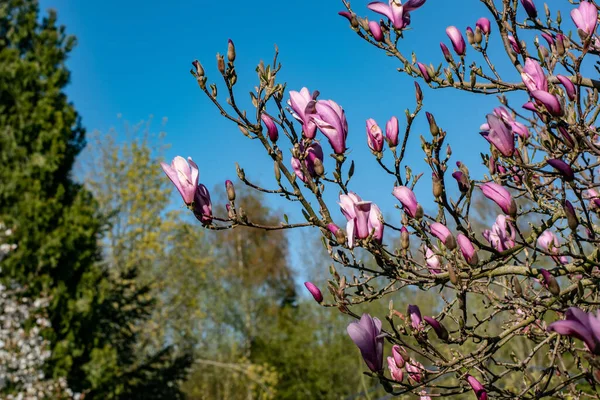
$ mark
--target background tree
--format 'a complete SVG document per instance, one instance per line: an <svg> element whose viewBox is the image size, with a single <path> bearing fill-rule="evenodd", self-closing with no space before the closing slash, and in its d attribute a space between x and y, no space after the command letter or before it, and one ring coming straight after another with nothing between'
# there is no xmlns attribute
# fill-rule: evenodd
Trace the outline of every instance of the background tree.
<svg viewBox="0 0 600 400"><path fill-rule="evenodd" d="M136 326L146 319L153 302L147 298L148 288L133 283L137 271L132 269L113 277L102 264L98 245L105 221L98 215L97 204L91 193L73 180L71 174L75 158L85 145L85 132L74 107L63 92L71 77L65 63L68 55L75 45L75 38L65 33L65 28L56 24L56 15L53 11L44 17L40 16L36 0L11 0L0 3L0 183L0 219L13 229L17 248L1 261L3 278L23 286L31 297L36 298L43 292L50 298L47 312L51 327L48 336L52 353L45 366L49 377L65 377L72 391L86 394L87 398L176 398L181 396L176 382L181 379L188 361L184 358L173 358L168 349L148 354L141 361L132 357L138 342Z"/></svg>

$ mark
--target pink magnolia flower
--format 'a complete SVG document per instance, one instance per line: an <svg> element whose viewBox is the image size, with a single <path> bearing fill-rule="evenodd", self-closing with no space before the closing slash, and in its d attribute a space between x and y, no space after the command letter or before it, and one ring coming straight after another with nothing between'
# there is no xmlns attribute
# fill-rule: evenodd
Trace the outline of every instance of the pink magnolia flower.
<svg viewBox="0 0 600 400"><path fill-rule="evenodd" d="M374 119L370 118L366 122L367 141L369 147L373 152L378 153L383 150L384 139L382 131L380 127L379 127Z"/></svg>
<svg viewBox="0 0 600 400"><path fill-rule="evenodd" d="M322 162L324 157L322 148L318 142L312 142L304 151L304 145L300 142L300 151L304 153L304 166L308 171L311 177L316 177L315 166L316 159ZM306 182L306 178L302 168L302 164L300 160L292 156L291 165L294 172L298 178L304 182Z"/></svg>
<svg viewBox="0 0 600 400"><path fill-rule="evenodd" d="M585 34L590 35L594 33L596 29L597 22L598 16L598 11L595 5L587 1L582 1L577 8L572 10L570 14L573 21L577 27L579 29L585 33Z"/></svg>
<svg viewBox="0 0 600 400"><path fill-rule="evenodd" d="M316 114L315 103L320 92L316 91L311 95L309 91L305 86L299 92L295 91L289 91L290 98L287 103L293 111L292 114L295 119L302 124L303 133L306 138L314 139L316 133L317 126L312 120L312 115Z"/></svg>
<svg viewBox="0 0 600 400"><path fill-rule="evenodd" d="M454 26L450 26L445 30L449 38L456 53L460 56L464 56L466 52L466 46L464 38L461 32Z"/></svg>
<svg viewBox="0 0 600 400"><path fill-rule="evenodd" d="M427 247L425 253L426 263L428 268L431 273L435 274L439 274L442 272L441 269L441 262L439 257L434 251Z"/></svg>
<svg viewBox="0 0 600 400"><path fill-rule="evenodd" d="M570 307L565 314L566 320L557 321L549 325L547 329L551 332L556 332L561 335L573 337L583 341L590 352L596 355L600 355L600 312L597 311L596 316L592 313L587 313L578 308Z"/></svg>
<svg viewBox="0 0 600 400"><path fill-rule="evenodd" d="M515 147L514 142L514 137L511 126L505 122L505 121L494 114L489 114L485 117L487 118L487 123L480 126L480 134L502 154L506 157L510 157L513 155Z"/></svg>
<svg viewBox="0 0 600 400"><path fill-rule="evenodd" d="M199 173L198 167L189 156L187 162L182 156L176 156L169 165L161 161L161 166L163 170L175 186L181 195L184 201L188 206L192 204L197 190Z"/></svg>
<svg viewBox="0 0 600 400"><path fill-rule="evenodd" d="M410 13L423 5L427 0L409 0L403 5L400 0L389 0L388 4L381 2L375 2L369 3L367 7L373 11L386 16L390 21L395 29L402 29L410 24Z"/></svg>
<svg viewBox="0 0 600 400"><path fill-rule="evenodd" d="M429 83L430 81L431 83L431 78L428 71L426 66L420 62L417 62L417 65L420 72L425 82Z"/></svg>
<svg viewBox="0 0 600 400"><path fill-rule="evenodd" d="M383 41L384 37L380 24L376 21L369 21L368 26L371 33L374 39L379 42Z"/></svg>
<svg viewBox="0 0 600 400"><path fill-rule="evenodd" d="M482 17L478 19L476 23L476 27L479 27L482 32L486 35L489 35L491 31L491 25L490 20L484 17Z"/></svg>
<svg viewBox="0 0 600 400"><path fill-rule="evenodd" d="M269 138L274 144L278 139L278 130L277 126L274 122L271 117L264 113L262 114L261 115L261 119L267 128Z"/></svg>
<svg viewBox="0 0 600 400"><path fill-rule="evenodd" d="M569 100L574 101L575 99L576 93L576 89L574 84L565 76L558 74L556 76L563 86L566 94L569 99Z"/></svg>
<svg viewBox="0 0 600 400"><path fill-rule="evenodd" d="M457 236L457 242L463 256L469 265L477 265L479 260L478 259L477 251L475 249L472 243L467 236L460 233Z"/></svg>
<svg viewBox="0 0 600 400"><path fill-rule="evenodd" d="M414 192L409 188L405 186L398 186L393 189L393 195L400 201L402 205L404 210L410 217L415 218L420 214L420 206L416 199Z"/></svg>
<svg viewBox="0 0 600 400"><path fill-rule="evenodd" d="M515 242L514 242L516 235L514 228L505 215L498 215L498 216L491 230L485 230L483 233L484 238L491 244L493 248L500 252L507 250L515 246Z"/></svg>
<svg viewBox="0 0 600 400"><path fill-rule="evenodd" d="M514 217L516 215L517 209L516 204L509 191L502 186L494 182L489 182L481 185L481 190L485 197L492 200L501 208L504 213Z"/></svg>
<svg viewBox="0 0 600 400"><path fill-rule="evenodd" d="M538 62L530 58L527 58L521 74L522 79L528 90L531 92L538 90L548 92L548 85L546 77L542 68Z"/></svg>
<svg viewBox="0 0 600 400"><path fill-rule="evenodd" d="M431 234L438 238L449 250L453 250L456 246L456 241L454 237L448 228L444 225L438 222L435 222L430 225L430 230Z"/></svg>
<svg viewBox="0 0 600 400"><path fill-rule="evenodd" d="M503 107L495 107L494 110L494 114L511 127L512 131L518 135L523 138L528 138L530 135L528 128L523 124L515 120L511 113L509 113L507 109ZM483 130L489 130L489 125L487 124L482 125Z"/></svg>
<svg viewBox="0 0 600 400"><path fill-rule="evenodd" d="M358 347L365 362L371 371L379 373L383 368L384 335L382 335L382 326L381 322L378 318L374 318L365 313L358 322L353 322L348 325L347 332L352 340Z"/></svg>
<svg viewBox="0 0 600 400"><path fill-rule="evenodd" d="M397 382L402 382L404 375L403 370L396 363L393 357L387 357L388 368L390 372L390 374L393 380Z"/></svg>
<svg viewBox="0 0 600 400"><path fill-rule="evenodd" d="M424 368L422 364L411 358L406 362L405 366L406 372L407 370L409 380L415 383L420 383L424 378Z"/></svg>
<svg viewBox="0 0 600 400"><path fill-rule="evenodd" d="M359 196L352 192L346 194L341 194L339 204L343 213L347 220L347 228L348 244L350 248L354 247L354 238L365 239L372 233L375 240L379 243L382 242L384 226L382 222L382 215L380 209L374 204L370 202L362 200Z"/></svg>
<svg viewBox="0 0 600 400"><path fill-rule="evenodd" d="M413 329L417 330L421 330L422 328L422 318L420 310L418 306L409 304L408 306L407 313L409 314L411 321L411 325Z"/></svg>
<svg viewBox="0 0 600 400"><path fill-rule="evenodd" d="M392 355L395 361L395 364L400 368L404 367L405 363L405 358L408 358L405 349L397 345L393 345L392 350Z"/></svg>
<svg viewBox="0 0 600 400"><path fill-rule="evenodd" d="M348 124L346 119L344 110L335 102L331 100L318 100L315 106L317 114L312 116L312 120L326 137L327 137L332 148L336 154L343 154L346 149L346 140L348 132Z"/></svg>
<svg viewBox="0 0 600 400"><path fill-rule="evenodd" d="M560 246L558 239L554 233L549 230L545 230L538 238L538 245L549 253L556 254L558 253ZM566 256L562 256L558 257L553 255L553 258L557 263L564 264L568 263L568 260Z"/></svg>
<svg viewBox="0 0 600 400"><path fill-rule="evenodd" d="M389 147L392 148L396 147L398 145L398 141L399 125L397 117L392 116L386 124L386 137Z"/></svg>

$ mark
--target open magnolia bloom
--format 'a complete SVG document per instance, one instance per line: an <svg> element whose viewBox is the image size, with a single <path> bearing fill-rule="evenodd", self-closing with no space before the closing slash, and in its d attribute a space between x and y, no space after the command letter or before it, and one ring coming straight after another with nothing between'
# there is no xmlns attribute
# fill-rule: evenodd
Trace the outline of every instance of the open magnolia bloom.
<svg viewBox="0 0 600 400"><path fill-rule="evenodd" d="M252 184L240 167L237 174L249 187L287 199L299 211L297 220L266 226L255 222L257 217L233 212L222 218L214 215L210 229L227 229L242 226L274 230L311 227L322 235L322 243L329 257L330 278L318 288L307 281L306 288L318 304L338 310L352 319L346 329L364 361L367 376L381 383L381 390L396 396L447 397L468 392L479 400L573 397L593 392L598 377L600 280L598 248L600 241L600 143L596 118L600 113L597 82L590 67L599 60L598 3L583 0L574 5L566 0L544 7L544 18L538 0L502 2L486 1L484 9L461 5L472 26L437 26L426 13L437 11L433 2L392 0L354 7L344 0L341 14L358 37L394 59L398 71L414 80L414 99L401 98L409 104L404 119L367 108L356 108L340 94L335 100L325 100L303 88L289 91L278 79L279 70L258 66L260 81L252 97L257 113L219 107L247 136L261 143L269 162L274 162L275 188ZM452 90L498 96L498 103L453 104ZM182 163L174 180L185 201L192 178ZM420 48L420 39L439 34L434 45L442 50L436 57ZM233 66L217 65L229 89L234 93ZM361 92L356 98L370 104L376 97ZM371 165L354 161L362 154L373 158ZM265 109L280 111L265 121ZM212 101L221 104L205 86L203 90ZM380 168L385 179L375 179L375 168ZM383 354L386 340L392 347L391 354ZM441 104L428 99L443 95ZM489 15L467 14L476 9ZM292 152L291 167L285 151ZM205 78L204 74L195 73L197 81ZM369 194L368 202L356 193ZM576 345L581 339L588 351ZM373 185L362 191L360 184ZM558 15L570 15L568 22Z"/></svg>

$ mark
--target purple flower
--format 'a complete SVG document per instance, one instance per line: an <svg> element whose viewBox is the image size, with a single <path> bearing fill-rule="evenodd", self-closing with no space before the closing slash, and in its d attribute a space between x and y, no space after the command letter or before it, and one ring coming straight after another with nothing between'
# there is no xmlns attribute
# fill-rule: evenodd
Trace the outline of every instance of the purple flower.
<svg viewBox="0 0 600 400"><path fill-rule="evenodd" d="M175 186L181 195L184 201L188 206L193 203L198 183L199 171L197 166L189 156L187 162L182 156L176 156L172 161L171 166L161 161L161 166L163 170Z"/></svg>
<svg viewBox="0 0 600 400"><path fill-rule="evenodd" d="M440 47L442 51L444 57L447 62L449 63L453 62L453 58L448 48L444 43L440 43Z"/></svg>
<svg viewBox="0 0 600 400"><path fill-rule="evenodd" d="M534 3L533 4L533 0L521 0L521 2L529 18L533 19L537 18L537 10Z"/></svg>
<svg viewBox="0 0 600 400"><path fill-rule="evenodd" d="M554 45L555 43L555 41L552 35L544 32L542 32L541 35L547 42L550 47Z"/></svg>
<svg viewBox="0 0 600 400"><path fill-rule="evenodd" d="M373 152L378 153L382 151L384 142L383 134L381 128L379 127L374 119L371 118L366 121L366 127L368 146Z"/></svg>
<svg viewBox="0 0 600 400"><path fill-rule="evenodd" d="M358 347L365 362L371 371L378 372L382 370L383 364L384 336L381 331L382 326L381 322L378 318L374 318L365 313L358 322L353 322L348 325L347 332L352 340Z"/></svg>
<svg viewBox="0 0 600 400"><path fill-rule="evenodd" d="M476 27L479 27L482 32L486 35L489 35L491 31L491 27L490 20L484 17L482 17L478 19L476 23Z"/></svg>
<svg viewBox="0 0 600 400"><path fill-rule="evenodd" d="M514 143L514 138L511 127L500 118L493 114L487 114L487 124L483 124L480 128L481 130L480 134L490 143L503 155L506 157L510 157L513 155L515 146Z"/></svg>
<svg viewBox="0 0 600 400"><path fill-rule="evenodd" d="M474 247L472 243L467 236L459 233L457 236L457 242L463 256L468 264L473 266L478 264L478 257L477 252Z"/></svg>
<svg viewBox="0 0 600 400"><path fill-rule="evenodd" d="M398 186L393 189L393 194L401 203L405 212L412 218L417 218L420 213L420 206L417 202L416 197L411 189L405 186Z"/></svg>
<svg viewBox="0 0 600 400"><path fill-rule="evenodd" d="M586 1L582 1L578 8L572 10L570 14L572 19L577 27L579 29L588 35L592 35L596 29L598 15L598 11L595 5L591 3Z"/></svg>
<svg viewBox="0 0 600 400"><path fill-rule="evenodd" d="M439 338L444 341L447 341L449 336L448 332L444 326L438 321L432 317L424 316L423 318L427 324L429 324L436 333L438 337Z"/></svg>
<svg viewBox="0 0 600 400"><path fill-rule="evenodd" d="M459 189L462 193L465 193L469 191L470 187L470 183L468 178L467 175L460 171L456 171L452 173L452 175L457 182Z"/></svg>
<svg viewBox="0 0 600 400"><path fill-rule="evenodd" d="M348 126L344 111L338 104L331 100L318 100L315 106L317 114L312 116L313 121L321 131L328 139L331 146L336 154L343 154L346 148L345 143L348 131Z"/></svg>
<svg viewBox="0 0 600 400"><path fill-rule="evenodd" d="M405 363L405 368L408 374L408 379L416 383L420 383L424 377L424 369L422 364L418 362L411 358L410 358L406 364Z"/></svg>
<svg viewBox="0 0 600 400"><path fill-rule="evenodd" d="M467 375L467 380L469 384L472 388L475 394L476 394L477 400L488 400L487 392L486 391L484 387L477 379L470 375Z"/></svg>
<svg viewBox="0 0 600 400"><path fill-rule="evenodd" d="M521 137L526 139L530 136L530 132L525 125L515 120L513 116L503 107L495 107L494 110L494 114L504 121L504 122L510 126L513 132L518 134Z"/></svg>
<svg viewBox="0 0 600 400"><path fill-rule="evenodd" d="M441 262L439 257L434 251L427 247L425 253L426 263L428 268L431 273L435 274L439 274L442 272L441 269Z"/></svg>
<svg viewBox="0 0 600 400"><path fill-rule="evenodd" d="M410 15L409 13L417 9L423 5L426 0L409 0L403 6L399 0L389 0L388 4L381 2L373 2L368 4L368 8L375 12L376 12L385 16L389 19L395 29L402 29L410 24Z"/></svg>
<svg viewBox="0 0 600 400"><path fill-rule="evenodd" d="M317 286L310 282L305 282L304 284L305 286L313 297L319 304L323 301L323 296L320 290Z"/></svg>
<svg viewBox="0 0 600 400"><path fill-rule="evenodd" d="M209 192L205 185L199 184L196 188L194 197L193 210L195 217L204 225L209 225L212 221L212 206Z"/></svg>
<svg viewBox="0 0 600 400"><path fill-rule="evenodd" d="M522 54L521 53L519 42L518 44L516 40L512 35L508 35L508 39L511 46L514 52L518 54Z"/></svg>
<svg viewBox="0 0 600 400"><path fill-rule="evenodd" d="M312 119L312 115L316 114L315 103L319 93L317 90L311 95L309 91L306 87L303 87L300 92L294 91L289 91L290 98L287 103L293 110L292 114L296 120L298 120L302 125L303 133L306 138L313 139L316 134L316 126Z"/></svg>
<svg viewBox="0 0 600 400"><path fill-rule="evenodd" d="M398 140L399 126L398 119L393 115L386 124L386 137L389 147L392 148L396 147L398 144Z"/></svg>
<svg viewBox="0 0 600 400"><path fill-rule="evenodd" d="M381 27L379 23L375 21L369 21L368 26L371 33L374 39L379 42L383 41L384 37Z"/></svg>
<svg viewBox="0 0 600 400"><path fill-rule="evenodd" d="M323 150L318 142L313 142L304 151L304 145L300 142L300 151L304 153L304 166L308 171L311 177L317 176L315 169L315 162L323 162ZM292 156L291 164L294 171L297 177L304 182L306 182L306 178L302 169L302 164L300 160Z"/></svg>
<svg viewBox="0 0 600 400"><path fill-rule="evenodd" d="M420 310L418 306L408 304L407 314L410 316L412 328L416 330L420 330L422 326L422 318Z"/></svg>
<svg viewBox="0 0 600 400"><path fill-rule="evenodd" d="M498 215L498 216L491 230L485 230L483 233L484 238L491 244L493 248L500 252L507 250L515 246L515 241L516 234L514 228L505 215Z"/></svg>
<svg viewBox="0 0 600 400"><path fill-rule="evenodd" d="M538 62L530 58L527 58L521 74L522 79L528 90L531 92L538 90L548 92L548 86L546 77L542 68Z"/></svg>
<svg viewBox="0 0 600 400"><path fill-rule="evenodd" d="M574 84L565 76L559 74L559 75L556 76L557 78L565 88L565 92L570 100L572 101L575 99L576 93L576 89Z"/></svg>
<svg viewBox="0 0 600 400"><path fill-rule="evenodd" d="M504 213L513 217L516 215L517 209L514 200L506 188L494 182L489 182L481 185L481 190L485 197L492 200L502 209Z"/></svg>
<svg viewBox="0 0 600 400"><path fill-rule="evenodd" d="M438 222L435 222L430 225L430 230L431 234L438 238L449 250L453 250L456 246L456 241L454 237L448 228L444 225Z"/></svg>
<svg viewBox="0 0 600 400"><path fill-rule="evenodd" d="M431 78L429 74L425 65L419 62L417 62L417 65L420 71L423 78L427 83L431 82Z"/></svg>
<svg viewBox="0 0 600 400"><path fill-rule="evenodd" d="M271 117L266 114L262 113L264 114L261 114L261 119L267 128L268 133L270 140L274 143L277 141L278 137L278 129Z"/></svg>
<svg viewBox="0 0 600 400"><path fill-rule="evenodd" d="M548 252L552 254L557 254L560 247L558 239L554 233L546 229L538 238L538 245ZM563 264L567 264L568 260L566 256L562 256L558 257L556 256L551 257L558 263Z"/></svg>
<svg viewBox="0 0 600 400"><path fill-rule="evenodd" d="M392 350L392 355L396 365L400 368L404 367L405 363L405 358L409 358L408 357L405 350L401 347L397 345L393 345Z"/></svg>
<svg viewBox="0 0 600 400"><path fill-rule="evenodd" d="M562 116L563 112L560 102L557 96L542 90L535 90L530 92L531 96L540 104L544 106L551 115L555 116Z"/></svg>
<svg viewBox="0 0 600 400"><path fill-rule="evenodd" d="M574 337L583 341L590 352L596 355L600 355L600 313L597 312L595 317L592 313L587 313L575 307L571 307L565 312L566 319L552 323L548 327L548 331L557 333L561 335Z"/></svg>
<svg viewBox="0 0 600 400"><path fill-rule="evenodd" d="M359 196L352 192L340 195L340 199L339 203L342 212L348 221L347 226L348 244L350 248L354 247L354 238L365 239L372 233L375 240L380 244L382 240L384 226L381 221L382 217L380 209L374 204L367 201L363 201Z"/></svg>
<svg viewBox="0 0 600 400"><path fill-rule="evenodd" d="M446 28L446 32L449 38L456 53L460 56L464 56L466 52L466 45L463 37L461 32L454 26L450 26Z"/></svg>
<svg viewBox="0 0 600 400"><path fill-rule="evenodd" d="M570 166L567 163L560 159L550 159L546 161L550 165L555 169L564 177L565 181L573 181L575 177L574 172Z"/></svg>
<svg viewBox="0 0 600 400"><path fill-rule="evenodd" d="M393 357L387 357L388 369L389 367L390 374L393 380L397 382L402 382L404 376L403 371L400 366L398 367Z"/></svg>

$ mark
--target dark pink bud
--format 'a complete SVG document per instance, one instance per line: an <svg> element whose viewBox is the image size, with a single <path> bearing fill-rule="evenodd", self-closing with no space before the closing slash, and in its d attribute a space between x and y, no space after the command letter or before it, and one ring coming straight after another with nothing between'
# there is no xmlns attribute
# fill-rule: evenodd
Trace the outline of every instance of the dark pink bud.
<svg viewBox="0 0 600 400"><path fill-rule="evenodd" d="M448 48L444 43L440 43L440 45L443 55L445 59L448 63L452 63L453 62L453 58Z"/></svg>
<svg viewBox="0 0 600 400"><path fill-rule="evenodd" d="M261 113L261 119L267 128L268 133L270 140L274 143L277 141L278 137L278 129L276 125L272 119L268 115L263 113L262 115Z"/></svg>
<svg viewBox="0 0 600 400"><path fill-rule="evenodd" d="M408 358L408 356L405 350L401 347L395 344L392 348L392 355L395 362L398 367L400 368L404 367L406 361L404 360Z"/></svg>
<svg viewBox="0 0 600 400"><path fill-rule="evenodd" d="M566 200L564 206L564 210L570 229L575 230L577 229L578 224L578 220L576 212L572 204L569 200Z"/></svg>
<svg viewBox="0 0 600 400"><path fill-rule="evenodd" d="M476 394L477 400L488 400L487 392L486 391L484 387L477 379L470 375L467 375L467 380L469 384L472 388L475 394Z"/></svg>
<svg viewBox="0 0 600 400"><path fill-rule="evenodd" d="M502 209L505 214L515 217L517 210L516 204L509 191L500 185L494 182L489 182L481 185L481 189L484 196L492 200Z"/></svg>
<svg viewBox="0 0 600 400"><path fill-rule="evenodd" d="M380 127L379 127L374 119L371 118L366 121L366 125L367 139L368 145L371 150L376 153L380 153L383 149L384 139L382 131Z"/></svg>
<svg viewBox="0 0 600 400"><path fill-rule="evenodd" d="M484 17L482 17L478 19L476 23L476 27L479 27L481 30L485 35L489 35L491 31L491 27L490 20Z"/></svg>
<svg viewBox="0 0 600 400"><path fill-rule="evenodd" d="M462 193L466 193L470 189L470 185L469 181L467 177L463 172L459 171L456 171L452 173L452 175L457 182L459 189Z"/></svg>
<svg viewBox="0 0 600 400"><path fill-rule="evenodd" d="M553 36L547 33L543 32L542 31L541 35L547 42L550 47L552 47L555 43Z"/></svg>
<svg viewBox="0 0 600 400"><path fill-rule="evenodd" d="M193 211L196 218L204 225L209 225L212 221L212 206L209 192L205 185L199 184L196 189L194 197Z"/></svg>
<svg viewBox="0 0 600 400"><path fill-rule="evenodd" d="M226 180L225 183L226 191L228 198L229 201L234 201L236 197L234 185L233 185L232 181L228 180Z"/></svg>
<svg viewBox="0 0 600 400"><path fill-rule="evenodd" d="M420 71L423 78L427 83L431 82L431 78L429 74L425 65L419 62L417 62L417 65Z"/></svg>
<svg viewBox="0 0 600 400"><path fill-rule="evenodd" d="M537 10L534 3L533 4L533 0L521 0L521 2L529 18L534 19L537 17Z"/></svg>
<svg viewBox="0 0 600 400"><path fill-rule="evenodd" d="M409 304L407 312L409 314L411 321L411 326L416 330L420 330L421 328L422 318L420 310L418 306Z"/></svg>
<svg viewBox="0 0 600 400"><path fill-rule="evenodd" d="M575 100L576 93L576 89L574 84L565 76L561 75L557 75L557 78L561 83L564 87L566 93L568 97L571 101Z"/></svg>
<svg viewBox="0 0 600 400"><path fill-rule="evenodd" d="M564 177L565 181L570 181L574 180L574 172L570 166L567 163L560 159L550 159L546 162L554 168Z"/></svg>
<svg viewBox="0 0 600 400"><path fill-rule="evenodd" d="M456 53L460 56L464 56L466 52L466 45L463 37L461 32L454 26L451 26L446 29L446 32L451 42Z"/></svg>
<svg viewBox="0 0 600 400"><path fill-rule="evenodd" d="M554 116L562 116L563 112L560 102L556 96L552 94L542 90L535 90L531 92L532 97L540 103L546 108L548 112Z"/></svg>
<svg viewBox="0 0 600 400"><path fill-rule="evenodd" d="M456 246L456 241L454 237L448 228L444 225L438 222L435 222L430 225L430 230L431 234L438 238L449 250L453 250Z"/></svg>
<svg viewBox="0 0 600 400"><path fill-rule="evenodd" d="M304 284L305 286L313 297L319 304L323 301L323 296L319 288L312 283L310 282L305 282Z"/></svg>
<svg viewBox="0 0 600 400"><path fill-rule="evenodd" d="M429 324L433 329L436 333L439 339L443 341L447 341L449 336L448 332L444 326L438 321L432 317L424 316L423 318L427 324Z"/></svg>
<svg viewBox="0 0 600 400"><path fill-rule="evenodd" d="M478 256L476 251L472 243L468 238L468 237L462 234L457 234L457 242L463 256L469 265L473 266L478 264Z"/></svg>
<svg viewBox="0 0 600 400"><path fill-rule="evenodd" d="M388 144L390 148L396 147L398 144L398 140L399 126L398 119L393 115L386 124L386 137Z"/></svg>
<svg viewBox="0 0 600 400"><path fill-rule="evenodd" d="M374 39L379 42L383 41L384 37L381 27L379 23L375 21L369 21L368 26L371 33Z"/></svg>
<svg viewBox="0 0 600 400"><path fill-rule="evenodd" d="M518 44L516 40L512 35L508 35L508 39L512 48L515 53L520 54L521 54L521 52L519 42Z"/></svg>
<svg viewBox="0 0 600 400"><path fill-rule="evenodd" d="M545 269L541 268L539 269L541 276L542 274L542 285L552 294L556 296L560 295L560 288L554 276L548 271Z"/></svg>

